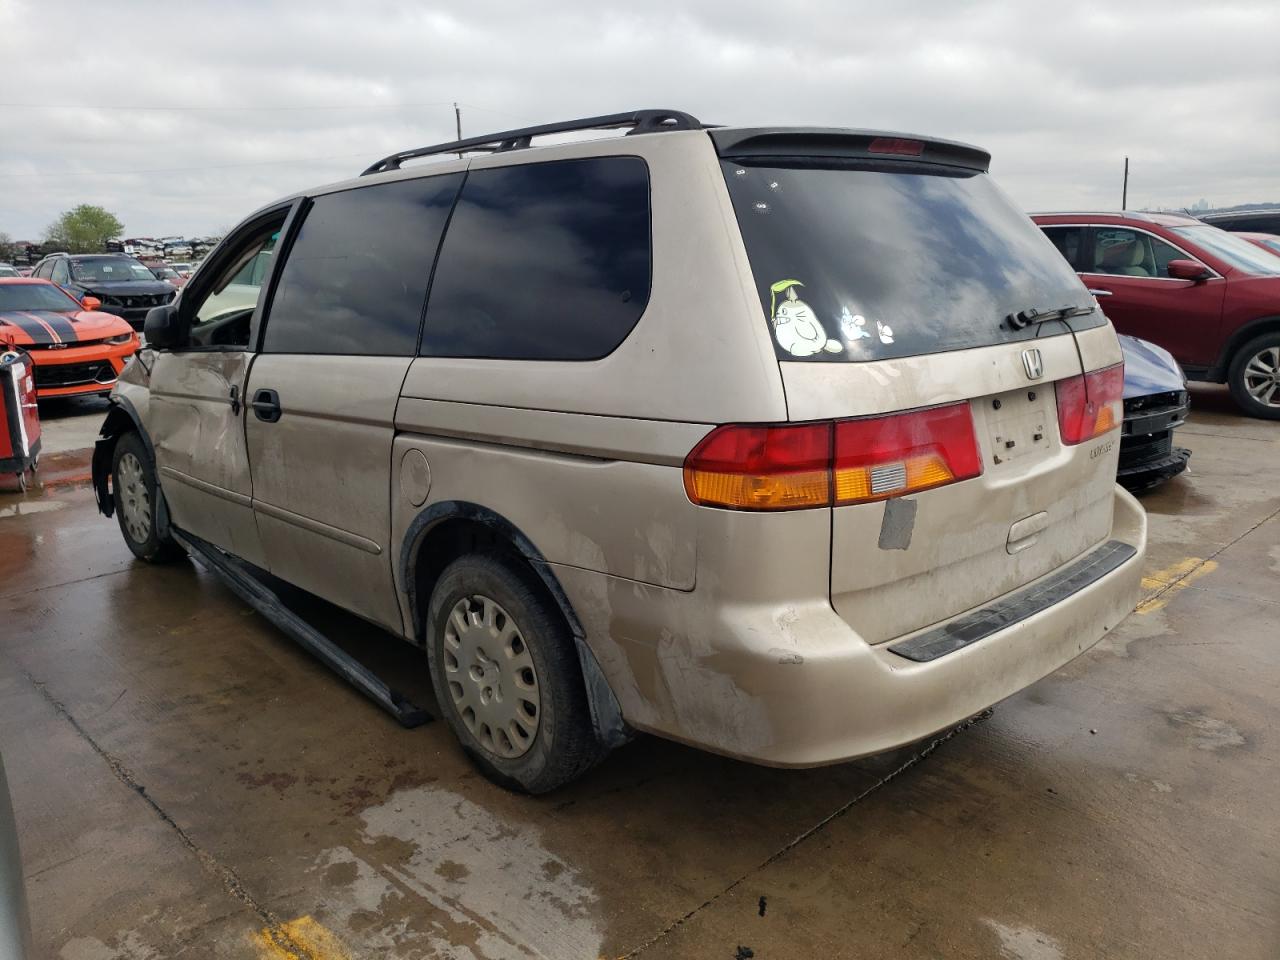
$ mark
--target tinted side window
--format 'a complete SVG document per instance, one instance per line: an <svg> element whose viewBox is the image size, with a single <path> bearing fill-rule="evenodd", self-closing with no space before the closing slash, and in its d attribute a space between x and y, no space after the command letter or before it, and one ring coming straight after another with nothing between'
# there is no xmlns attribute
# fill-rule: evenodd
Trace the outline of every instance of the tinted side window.
<svg viewBox="0 0 1280 960"><path fill-rule="evenodd" d="M52 278L55 283L62 284L67 284L71 281L66 261L64 260L59 260L54 262L52 269Z"/></svg>
<svg viewBox="0 0 1280 960"><path fill-rule="evenodd" d="M463 175L453 174L359 188L316 198L284 263L266 326L264 352L281 353L412 356L415 351L428 281L442 230Z"/></svg>
<svg viewBox="0 0 1280 960"><path fill-rule="evenodd" d="M1084 228L1076 226L1046 226L1041 229L1071 266L1075 269L1080 269L1080 254Z"/></svg>
<svg viewBox="0 0 1280 960"><path fill-rule="evenodd" d="M631 331L646 307L650 289L650 217L648 172L643 160L633 157L608 157L496 168L469 173L450 224L433 280L421 351L424 355L549 360L595 360L613 351Z"/></svg>

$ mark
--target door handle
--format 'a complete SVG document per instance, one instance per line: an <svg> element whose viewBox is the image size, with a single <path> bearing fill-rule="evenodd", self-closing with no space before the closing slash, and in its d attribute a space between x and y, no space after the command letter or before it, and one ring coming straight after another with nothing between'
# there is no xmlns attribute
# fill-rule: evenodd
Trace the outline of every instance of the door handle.
<svg viewBox="0 0 1280 960"><path fill-rule="evenodd" d="M232 415L236 416L240 413L241 405L239 395L239 386L232 384L229 390L229 401Z"/></svg>
<svg viewBox="0 0 1280 960"><path fill-rule="evenodd" d="M277 392L269 389L260 389L255 391L251 405L257 418L265 422L272 423L277 422L282 414L282 410Z"/></svg>
<svg viewBox="0 0 1280 960"><path fill-rule="evenodd" d="M1095 288L1089 288L1087 292L1096 297L1105 297L1112 296L1113 292L1107 289Z"/></svg>

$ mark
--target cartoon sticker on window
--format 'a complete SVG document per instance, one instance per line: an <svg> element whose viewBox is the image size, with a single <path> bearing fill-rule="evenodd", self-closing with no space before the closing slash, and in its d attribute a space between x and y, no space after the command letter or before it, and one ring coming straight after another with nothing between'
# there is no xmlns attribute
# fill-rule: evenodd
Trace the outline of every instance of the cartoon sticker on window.
<svg viewBox="0 0 1280 960"><path fill-rule="evenodd" d="M796 357L807 357L823 352L836 353L844 349L840 341L829 338L812 308L798 297L796 288L804 285L799 280L789 279L776 282L771 285L771 320L776 341L783 350ZM778 299L780 293L785 294L780 303Z"/></svg>
<svg viewBox="0 0 1280 960"><path fill-rule="evenodd" d="M888 325L876 320L876 326L880 341L886 345L894 343L894 336L892 328Z"/></svg>
<svg viewBox="0 0 1280 960"><path fill-rule="evenodd" d="M847 339L851 341L864 338L871 338L871 333L866 328L866 319L861 315L851 315L847 307L842 307L840 322L841 331Z"/></svg>

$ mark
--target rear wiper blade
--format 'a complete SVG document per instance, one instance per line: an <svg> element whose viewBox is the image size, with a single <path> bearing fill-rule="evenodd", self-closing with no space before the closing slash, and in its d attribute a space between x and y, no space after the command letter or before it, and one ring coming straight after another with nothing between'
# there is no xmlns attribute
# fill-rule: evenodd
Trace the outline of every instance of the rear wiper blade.
<svg viewBox="0 0 1280 960"><path fill-rule="evenodd" d="M1093 313L1097 306L1090 305L1076 305L1044 310L1032 307L1010 314L1005 318L1005 322L1014 330L1020 330L1032 325L1057 320L1064 320Z"/></svg>

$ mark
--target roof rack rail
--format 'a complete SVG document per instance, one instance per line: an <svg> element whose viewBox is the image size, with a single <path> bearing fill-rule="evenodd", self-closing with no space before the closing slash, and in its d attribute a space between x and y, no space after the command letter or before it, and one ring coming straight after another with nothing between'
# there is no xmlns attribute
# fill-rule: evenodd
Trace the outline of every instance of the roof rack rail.
<svg viewBox="0 0 1280 960"><path fill-rule="evenodd" d="M362 172L361 176L397 170L404 161L437 154L470 152L501 152L531 147L532 138L551 134L598 129L617 129L629 127L627 135L677 130L695 130L703 128L703 124L690 114L675 110L646 109L636 111L567 121L523 128L398 152L376 162Z"/></svg>

